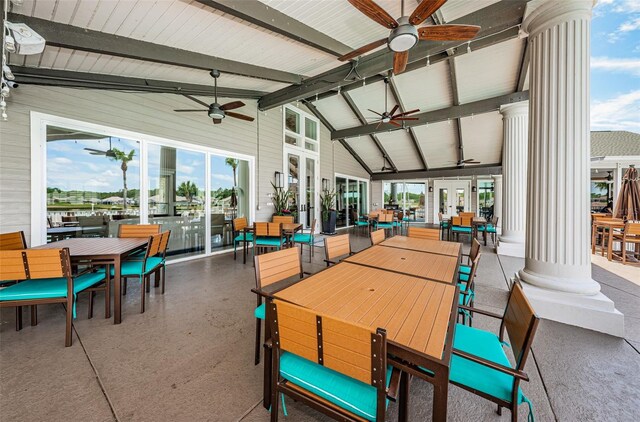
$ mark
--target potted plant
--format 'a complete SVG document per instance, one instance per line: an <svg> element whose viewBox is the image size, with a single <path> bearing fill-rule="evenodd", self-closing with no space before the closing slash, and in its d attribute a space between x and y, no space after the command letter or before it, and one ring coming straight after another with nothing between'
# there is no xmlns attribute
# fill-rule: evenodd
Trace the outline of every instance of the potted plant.
<svg viewBox="0 0 640 422"><path fill-rule="evenodd" d="M271 184L274 190L273 197L273 203L275 210L273 215L288 215L292 213L289 209L289 202L291 198L291 192L287 189L276 187L272 181Z"/></svg>
<svg viewBox="0 0 640 422"><path fill-rule="evenodd" d="M336 211L334 207L336 196L336 192L332 190L324 189L320 195L321 206L322 226L322 234L335 234L336 222Z"/></svg>

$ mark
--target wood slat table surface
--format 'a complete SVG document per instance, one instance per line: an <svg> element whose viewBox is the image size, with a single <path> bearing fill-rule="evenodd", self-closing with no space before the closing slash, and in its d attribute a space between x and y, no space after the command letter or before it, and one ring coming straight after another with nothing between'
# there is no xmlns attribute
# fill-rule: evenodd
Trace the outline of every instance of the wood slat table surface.
<svg viewBox="0 0 640 422"><path fill-rule="evenodd" d="M455 297L456 285L440 283L383 270L343 262L299 282L275 294L275 297L351 322L375 328L386 328L388 341L405 348L421 352L436 359L442 359L452 304Z"/></svg>
<svg viewBox="0 0 640 422"><path fill-rule="evenodd" d="M457 257L460 255L461 247L461 243L424 239L414 238L396 235L380 243L383 246L405 249L441 255L453 256Z"/></svg>
<svg viewBox="0 0 640 422"><path fill-rule="evenodd" d="M459 256L453 256L429 254L412 250L388 247L376 245L362 251L345 259L344 262L348 262L365 266L403 273L407 275L448 283L455 284L456 280L455 276L458 266L459 260Z"/></svg>

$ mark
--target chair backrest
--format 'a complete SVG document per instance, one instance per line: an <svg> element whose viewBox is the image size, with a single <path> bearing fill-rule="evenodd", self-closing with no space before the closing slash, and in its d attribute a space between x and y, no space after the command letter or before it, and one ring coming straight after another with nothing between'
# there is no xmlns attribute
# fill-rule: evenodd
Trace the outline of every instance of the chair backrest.
<svg viewBox="0 0 640 422"><path fill-rule="evenodd" d="M474 286L474 281L478 266L482 254L478 253L471 263L471 269L469 275L469 277L466 283L466 284L470 286L471 290L473 290Z"/></svg>
<svg viewBox="0 0 640 422"><path fill-rule="evenodd" d="M423 228L413 227L409 226L407 234L408 237L425 239L440 240L440 230L432 228Z"/></svg>
<svg viewBox="0 0 640 422"><path fill-rule="evenodd" d="M481 246L479 241L478 240L474 238L472 241L471 247L469 255L469 258L472 262L477 257L480 251Z"/></svg>
<svg viewBox="0 0 640 422"><path fill-rule="evenodd" d="M234 232L237 232L242 230L248 226L248 222L246 217L239 217L234 219L233 218L232 224Z"/></svg>
<svg viewBox="0 0 640 422"><path fill-rule="evenodd" d="M272 221L272 223L282 223L286 224L290 223L294 223L294 217L292 216L273 216Z"/></svg>
<svg viewBox="0 0 640 422"><path fill-rule="evenodd" d="M161 233L161 238L159 246L159 254L161 254L163 258L166 257L166 253L168 248L169 240L171 232L172 231L168 230Z"/></svg>
<svg viewBox="0 0 640 422"><path fill-rule="evenodd" d="M157 234L161 232L161 224L120 224L118 228L118 238L146 238L152 235Z"/></svg>
<svg viewBox="0 0 640 422"><path fill-rule="evenodd" d="M393 212L389 213L381 214L378 221L381 222L390 223L388 222L393 222L394 216Z"/></svg>
<svg viewBox="0 0 640 422"><path fill-rule="evenodd" d="M259 289L269 285L286 279L293 276L298 275L302 278L303 274L301 256L298 252L298 248L288 248L270 253L254 256L255 268L256 287Z"/></svg>
<svg viewBox="0 0 640 422"><path fill-rule="evenodd" d="M351 250L349 234L345 234L343 235L331 236L325 238L324 246L325 250L325 259L332 260L338 257L352 253Z"/></svg>
<svg viewBox="0 0 640 422"><path fill-rule="evenodd" d="M464 227L471 227L472 221L473 216L461 216L461 223L460 225Z"/></svg>
<svg viewBox="0 0 640 422"><path fill-rule="evenodd" d="M451 218L451 222L452 226L461 226L462 224L462 218L458 216L452 216Z"/></svg>
<svg viewBox="0 0 640 422"><path fill-rule="evenodd" d="M516 369L523 369L528 355L539 320L523 291L521 286L517 283L513 283L509 298L501 326L500 332L502 340L504 328L508 334L510 343L516 362Z"/></svg>
<svg viewBox="0 0 640 422"><path fill-rule="evenodd" d="M28 248L27 247L25 238L23 231L13 232L0 234L0 250L19 250Z"/></svg>
<svg viewBox="0 0 640 422"><path fill-rule="evenodd" d="M267 315L272 327L273 345L278 359L282 351L287 351L369 385L373 386L384 393L386 386L386 332L381 329L374 330L368 327L351 323L316 312L290 303L274 300L268 305ZM384 400L387 394L377 395Z"/></svg>
<svg viewBox="0 0 640 422"><path fill-rule="evenodd" d="M438 221L441 222L443 221L443 214L444 213L440 212L438 214Z"/></svg>
<svg viewBox="0 0 640 422"><path fill-rule="evenodd" d="M310 228L310 233L312 236L314 235L317 223L317 219L314 218L312 224Z"/></svg>
<svg viewBox="0 0 640 422"><path fill-rule="evenodd" d="M255 237L277 237L281 236L282 227L282 223L270 222L272 223L264 222L254 222L254 233Z"/></svg>
<svg viewBox="0 0 640 422"><path fill-rule="evenodd" d="M494 216L491 221L492 226L495 228L497 227L499 219L499 218L500 217Z"/></svg>
<svg viewBox="0 0 640 422"><path fill-rule="evenodd" d="M378 244L385 240L385 230L383 229L379 229L371 232L370 235L371 244L374 245Z"/></svg>
<svg viewBox="0 0 640 422"><path fill-rule="evenodd" d="M404 213L403 211L399 211L397 215L397 219L400 221L402 221L404 217Z"/></svg>
<svg viewBox="0 0 640 422"><path fill-rule="evenodd" d="M640 222L636 222L628 221L625 224L624 233L625 237L628 236L636 236L640 235Z"/></svg>
<svg viewBox="0 0 640 422"><path fill-rule="evenodd" d="M25 259L27 275L29 279L57 278L64 277L70 278L71 272L69 253L67 248L62 249L28 249L23 251L24 260Z"/></svg>
<svg viewBox="0 0 640 422"><path fill-rule="evenodd" d="M3 250L0 250L0 281L14 281L25 280L28 278L26 269L24 264L23 253L22 249Z"/></svg>
<svg viewBox="0 0 640 422"><path fill-rule="evenodd" d="M156 256L161 252L160 247L162 242L163 232L158 234L150 235L149 240L147 244L147 249L145 255L145 260L150 257Z"/></svg>
<svg viewBox="0 0 640 422"><path fill-rule="evenodd" d="M471 218L475 217L475 212L461 212L460 211L459 216L464 218L467 217L471 217Z"/></svg>

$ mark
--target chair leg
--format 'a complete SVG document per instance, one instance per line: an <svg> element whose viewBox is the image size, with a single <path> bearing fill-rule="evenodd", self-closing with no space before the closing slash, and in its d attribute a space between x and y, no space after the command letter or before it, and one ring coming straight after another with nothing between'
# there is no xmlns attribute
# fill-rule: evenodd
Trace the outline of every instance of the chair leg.
<svg viewBox="0 0 640 422"><path fill-rule="evenodd" d="M66 321L65 344L66 347L70 347L72 344L72 332L73 312L73 308L74 300L73 296L66 302Z"/></svg>
<svg viewBox="0 0 640 422"><path fill-rule="evenodd" d="M161 268L161 294L164 294L165 292L165 275L166 267L163 265Z"/></svg>
<svg viewBox="0 0 640 422"><path fill-rule="evenodd" d="M105 319L109 319L110 317L111 306L110 295L110 291L111 281L110 276L107 276L107 277L105 281ZM107 274L109 274L108 272L107 270Z"/></svg>
<svg viewBox="0 0 640 422"><path fill-rule="evenodd" d="M125 277L121 277L122 282L121 291L122 289L122 294L123 296L126 295L127 285L127 278Z"/></svg>
<svg viewBox="0 0 640 422"><path fill-rule="evenodd" d="M144 283L144 285L146 293L150 293L151 279L152 275L151 272L148 276L147 282Z"/></svg>
<svg viewBox="0 0 640 422"><path fill-rule="evenodd" d="M517 422L518 418L518 415L517 404L512 404L513 407L509 410L511 410L511 421L513 422Z"/></svg>
<svg viewBox="0 0 640 422"><path fill-rule="evenodd" d="M31 326L36 326L38 322L37 319L37 305L31 305Z"/></svg>
<svg viewBox="0 0 640 422"><path fill-rule="evenodd" d="M94 299L95 292L90 290L89 295L88 315L88 319L92 319L93 315L93 311Z"/></svg>
<svg viewBox="0 0 640 422"><path fill-rule="evenodd" d="M260 362L260 352L261 330L261 320L257 318L256 319L256 328L255 349L255 365L258 365Z"/></svg>
<svg viewBox="0 0 640 422"><path fill-rule="evenodd" d="M501 416L502 414L502 406L498 405L497 408L497 414Z"/></svg>
<svg viewBox="0 0 640 422"><path fill-rule="evenodd" d="M144 313L145 311L145 305L146 291L145 293L146 287L146 283L147 275L142 275L141 280L141 284L140 288L141 294L141 304L140 313Z"/></svg>
<svg viewBox="0 0 640 422"><path fill-rule="evenodd" d="M15 309L17 310L15 311L16 317L16 331L20 331L22 328L22 308L21 306L17 306Z"/></svg>
<svg viewBox="0 0 640 422"><path fill-rule="evenodd" d="M154 273L154 288L155 288L159 287L160 283L160 269L157 269Z"/></svg>
<svg viewBox="0 0 640 422"><path fill-rule="evenodd" d="M309 246L309 260L310 264L312 262L313 250L314 247L312 243L310 243Z"/></svg>

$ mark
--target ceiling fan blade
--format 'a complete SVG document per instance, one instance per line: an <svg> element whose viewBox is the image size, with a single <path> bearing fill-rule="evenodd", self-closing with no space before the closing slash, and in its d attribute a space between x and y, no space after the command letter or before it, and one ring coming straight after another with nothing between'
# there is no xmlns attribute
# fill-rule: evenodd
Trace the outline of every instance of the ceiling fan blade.
<svg viewBox="0 0 640 422"><path fill-rule="evenodd" d="M93 153L104 154L106 154L107 151L99 150L91 148L84 148L84 150L89 151Z"/></svg>
<svg viewBox="0 0 640 422"><path fill-rule="evenodd" d="M419 120L419 118L413 117L399 117L397 118L392 118L392 121L400 121L411 120L415 121Z"/></svg>
<svg viewBox="0 0 640 422"><path fill-rule="evenodd" d="M453 40L462 41L470 40L475 37L482 27L474 25L444 24L442 25L435 25L418 28L418 32L420 40L453 41Z"/></svg>
<svg viewBox="0 0 640 422"><path fill-rule="evenodd" d="M382 116L382 114L370 109L367 110L379 116Z"/></svg>
<svg viewBox="0 0 640 422"><path fill-rule="evenodd" d="M243 120L251 122L254 121L254 118L243 114L231 112L225 112L226 115L230 117L232 117Z"/></svg>
<svg viewBox="0 0 640 422"><path fill-rule="evenodd" d="M104 152L90 152L90 155L104 155L106 156L109 155Z"/></svg>
<svg viewBox="0 0 640 422"><path fill-rule="evenodd" d="M230 102L223 105L220 108L225 111L230 110L236 109L242 107L246 104L241 101L233 101L235 102Z"/></svg>
<svg viewBox="0 0 640 422"><path fill-rule="evenodd" d="M388 123L395 126L399 127L402 125L398 123L393 120L390 120Z"/></svg>
<svg viewBox="0 0 640 422"><path fill-rule="evenodd" d="M174 112L206 112L209 110L197 109L175 109Z"/></svg>
<svg viewBox="0 0 640 422"><path fill-rule="evenodd" d="M390 29L398 27L398 22L392 17L383 9L372 0L348 0L354 7L371 19L385 27Z"/></svg>
<svg viewBox="0 0 640 422"><path fill-rule="evenodd" d="M185 94L182 95L189 99L193 101L206 107L209 108L210 105L201 100L198 99L192 96Z"/></svg>
<svg viewBox="0 0 640 422"><path fill-rule="evenodd" d="M397 52L394 54L393 65L393 75L397 75L403 72L406 68L406 67L408 60L408 51L404 51L406 52Z"/></svg>
<svg viewBox="0 0 640 422"><path fill-rule="evenodd" d="M413 25L418 25L425 21L425 20L439 9L447 0L423 0L416 8L409 18L409 22Z"/></svg>
<svg viewBox="0 0 640 422"><path fill-rule="evenodd" d="M392 118L396 118L401 117L421 111L419 109L415 109L413 110L407 111L393 116Z"/></svg>
<svg viewBox="0 0 640 422"><path fill-rule="evenodd" d="M396 104L389 113L389 115L393 116L395 112L399 107L400 106Z"/></svg>
<svg viewBox="0 0 640 422"><path fill-rule="evenodd" d="M388 39L384 38L379 40L378 40L361 47L349 53L338 58L339 61L346 61L359 56L370 51L387 43Z"/></svg>

